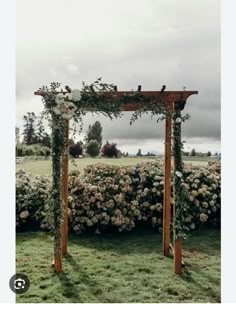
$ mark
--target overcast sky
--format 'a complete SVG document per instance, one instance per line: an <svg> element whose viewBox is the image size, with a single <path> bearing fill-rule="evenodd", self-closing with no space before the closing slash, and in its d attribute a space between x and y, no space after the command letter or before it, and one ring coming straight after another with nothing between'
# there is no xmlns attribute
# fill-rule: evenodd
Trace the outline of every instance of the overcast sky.
<svg viewBox="0 0 236 309"><path fill-rule="evenodd" d="M182 90L183 86L188 90L198 90L200 94L189 97L184 112L191 114L191 119L183 125L183 138L186 142L186 151L195 148L200 151L220 151L220 0L103 0L22 0L17 2L16 99L16 125L20 127L22 133L23 115L33 111L38 115L42 109L41 99L32 94L42 85L46 85L53 81L61 82L63 87L68 84L71 88L80 88L82 81L90 83L102 75L104 82L117 84L119 90L137 89L137 85L142 84L142 90L160 90L162 85L166 84L168 90ZM77 139L82 139L90 123L100 120L103 127L103 139L116 142L121 150L136 153L139 147L145 152L151 151L163 152L163 123L158 124L148 116L131 126L129 124L130 113L126 113L123 118L112 122L102 117L85 116L84 133Z"/></svg>

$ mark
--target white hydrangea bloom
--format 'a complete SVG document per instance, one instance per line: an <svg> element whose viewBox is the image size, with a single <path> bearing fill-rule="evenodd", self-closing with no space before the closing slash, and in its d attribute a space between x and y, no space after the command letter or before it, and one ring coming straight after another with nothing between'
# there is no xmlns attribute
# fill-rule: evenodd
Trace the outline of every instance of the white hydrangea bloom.
<svg viewBox="0 0 236 309"><path fill-rule="evenodd" d="M68 120L72 119L73 116L77 108L76 108L75 104L69 101L64 101L64 99L57 103L57 106L53 107L53 112L58 115L61 115L62 118Z"/></svg>
<svg viewBox="0 0 236 309"><path fill-rule="evenodd" d="M178 171L176 171L176 176L180 178L182 177L182 173Z"/></svg>
<svg viewBox="0 0 236 309"><path fill-rule="evenodd" d="M72 101L76 102L81 100L81 94L79 90L78 89L74 89L74 91L73 89L71 93Z"/></svg>
<svg viewBox="0 0 236 309"><path fill-rule="evenodd" d="M68 101L72 101L73 95L72 97L72 93L68 93L66 94L66 98Z"/></svg>
<svg viewBox="0 0 236 309"><path fill-rule="evenodd" d="M64 119L67 120L69 120L73 118L73 113L64 113L60 116Z"/></svg>
<svg viewBox="0 0 236 309"><path fill-rule="evenodd" d="M65 101L65 98L63 94L61 93L60 93L56 95L55 100L55 101L57 105L60 104Z"/></svg>
<svg viewBox="0 0 236 309"><path fill-rule="evenodd" d="M29 213L26 209L25 211L22 211L19 216L20 216L21 219L26 219L29 215Z"/></svg>
<svg viewBox="0 0 236 309"><path fill-rule="evenodd" d="M192 223L190 226L191 229L195 229L195 223Z"/></svg>
<svg viewBox="0 0 236 309"><path fill-rule="evenodd" d="M53 111L56 115L60 115L61 113L60 109L57 107L53 107Z"/></svg>
<svg viewBox="0 0 236 309"><path fill-rule="evenodd" d="M176 118L175 122L177 123L181 123L181 121L182 121L180 117Z"/></svg>

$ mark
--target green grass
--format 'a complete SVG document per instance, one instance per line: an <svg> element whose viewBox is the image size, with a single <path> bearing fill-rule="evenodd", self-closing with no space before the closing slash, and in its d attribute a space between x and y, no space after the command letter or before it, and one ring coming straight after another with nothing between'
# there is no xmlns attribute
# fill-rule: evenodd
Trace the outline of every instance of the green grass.
<svg viewBox="0 0 236 309"><path fill-rule="evenodd" d="M75 161L77 166L75 166L70 160L69 165L69 169L70 171L74 170L78 170L83 174L84 169L87 165L94 164L101 162L108 164L121 166L124 165L134 165L141 162L154 159L154 157L124 157L116 159L100 158L88 158L76 159ZM40 175L51 175L52 165L50 160L46 161L39 161L23 163L16 164L16 170L21 169L23 169L32 174L35 175L35 174ZM185 160L194 164L207 164L207 160L204 158L201 160L191 160L191 158L188 158Z"/></svg>
<svg viewBox="0 0 236 309"><path fill-rule="evenodd" d="M137 303L154 303L197 302L201 303L212 302L220 302L220 231L216 230L195 232L191 238L183 243L183 254L186 265L183 276L178 276L173 273L173 259L161 256L161 235L151 231L135 231L128 233L115 234L70 236L69 241L69 253L63 262L63 273L55 274L51 266L53 242L49 233L37 232L17 234L17 245L16 249L17 261L17 271L27 274L31 282L30 288L25 294L17 295L17 302L26 303Z"/></svg>

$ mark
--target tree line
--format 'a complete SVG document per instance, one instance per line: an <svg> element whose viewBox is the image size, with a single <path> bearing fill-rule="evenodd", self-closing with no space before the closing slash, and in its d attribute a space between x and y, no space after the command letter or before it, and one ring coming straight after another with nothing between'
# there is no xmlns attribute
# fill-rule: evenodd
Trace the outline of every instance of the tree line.
<svg viewBox="0 0 236 309"><path fill-rule="evenodd" d="M101 122L97 121L95 123L89 126L85 137L83 141L79 141L75 142L72 138L69 141L69 152L72 157L77 158L81 156L88 155L92 157L95 157L99 155L106 157L112 158L113 157L117 158L121 156L121 155L126 157L129 156L128 152L121 152L117 147L117 143L111 143L107 140L105 144L103 144L102 128ZM18 127L15 128L16 142L17 147L16 155L32 155L33 153L33 147L25 149L19 145L26 145L28 146L37 145L34 149L37 153L42 155L44 153L46 155L50 154L51 141L51 137L46 131L41 117L37 117L34 112L29 112L23 116L24 123L23 138L21 143L20 140L20 131ZM194 148L189 152L182 151L184 156L210 156L213 154L209 151L205 153L197 152ZM142 150L138 149L136 156L155 156L155 154L151 152L147 152L146 154L142 154ZM43 150L38 147L40 146L45 148ZM219 155L216 152L215 155Z"/></svg>
<svg viewBox="0 0 236 309"><path fill-rule="evenodd" d="M16 148L16 156L33 155L44 155L42 154L48 155L50 154L51 140L51 136L47 133L44 125L42 121L41 117L37 117L34 112L29 112L23 116L24 123L23 128L23 132L21 135L19 126L15 128ZM84 155L88 155L92 157L95 157L99 155L112 158L113 157L119 157L121 154L120 150L117 147L117 143L110 143L107 141L103 146L102 127L100 121L96 121L93 125L89 125L84 141L79 141L75 142L71 137L69 140L69 152L72 157L77 158ZM21 136L22 135L23 137L21 142ZM45 152L45 147L47 149Z"/></svg>

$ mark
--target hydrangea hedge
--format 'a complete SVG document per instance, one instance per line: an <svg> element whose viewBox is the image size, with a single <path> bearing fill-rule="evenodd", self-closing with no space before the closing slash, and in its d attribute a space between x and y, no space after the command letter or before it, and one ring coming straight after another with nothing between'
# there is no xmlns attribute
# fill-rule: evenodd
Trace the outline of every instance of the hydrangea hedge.
<svg viewBox="0 0 236 309"><path fill-rule="evenodd" d="M129 231L141 225L145 225L162 230L162 219L164 184L163 165L161 161L156 160L141 163L134 166L113 166L100 163L86 167L84 175L80 177L79 172L72 172L69 177L69 228L71 232L80 233L88 231L99 233L106 230ZM221 182L220 171L217 164L211 163L207 166L196 166L186 163L183 172L182 181L188 192L188 212L185 216L186 224L191 231L203 226L215 227L220 226ZM48 199L51 183L48 177L31 176L22 170L19 170L16 175L16 230L39 229L47 230L51 229L50 210Z"/></svg>

